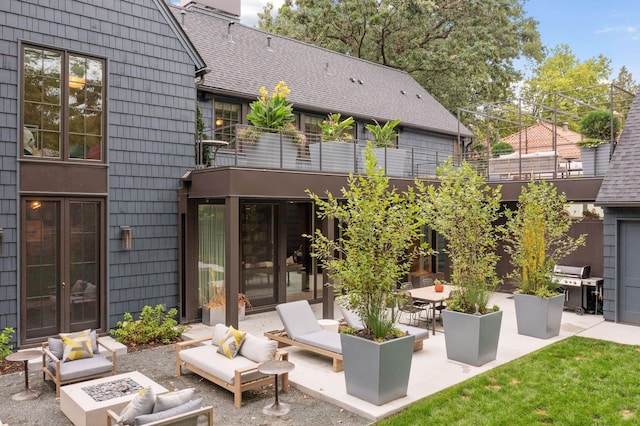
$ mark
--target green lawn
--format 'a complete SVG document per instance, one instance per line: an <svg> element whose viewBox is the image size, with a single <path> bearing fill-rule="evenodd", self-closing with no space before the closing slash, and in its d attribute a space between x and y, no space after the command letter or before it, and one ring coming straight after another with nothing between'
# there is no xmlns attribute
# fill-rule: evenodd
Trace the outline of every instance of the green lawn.
<svg viewBox="0 0 640 426"><path fill-rule="evenodd" d="M444 390L415 403L402 412L379 423L382 425L527 425L542 424L565 425L631 425L640 424L640 347L573 336Z"/></svg>

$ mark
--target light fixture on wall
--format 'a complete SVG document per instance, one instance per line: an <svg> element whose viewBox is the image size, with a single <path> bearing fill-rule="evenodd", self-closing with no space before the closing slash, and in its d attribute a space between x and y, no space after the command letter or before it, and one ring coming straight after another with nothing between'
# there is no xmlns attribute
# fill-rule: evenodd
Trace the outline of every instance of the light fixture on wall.
<svg viewBox="0 0 640 426"><path fill-rule="evenodd" d="M4 236L4 232L3 228L0 228L0 256L3 256Z"/></svg>
<svg viewBox="0 0 640 426"><path fill-rule="evenodd" d="M216 127L220 127L224 124L224 120L221 118L217 118L215 121L215 125Z"/></svg>
<svg viewBox="0 0 640 426"><path fill-rule="evenodd" d="M128 251L132 249L132 231L130 226L120 226L121 232L122 251L123 250Z"/></svg>

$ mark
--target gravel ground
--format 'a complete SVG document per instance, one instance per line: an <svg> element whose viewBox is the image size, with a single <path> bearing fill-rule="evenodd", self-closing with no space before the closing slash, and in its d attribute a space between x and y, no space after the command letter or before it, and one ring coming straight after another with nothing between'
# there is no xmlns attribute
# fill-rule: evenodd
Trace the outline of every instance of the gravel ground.
<svg viewBox="0 0 640 426"><path fill-rule="evenodd" d="M190 372L186 372L179 379L175 375L175 350L173 345L131 353L117 358L119 373L136 370L141 372L169 390L183 389L190 387L196 388L196 394L204 399L203 405L212 405L214 410L214 425L369 425L370 421L326 402L315 399L291 387L289 394L281 394L280 401L290 404L291 409L289 413L281 417L266 416L262 412L262 408L274 400L274 390L272 386L267 386L243 393L243 406L236 410L233 405L233 394ZM24 389L24 372L0 375L0 419L10 426L21 425L56 425L64 426L72 424L60 410L59 399L55 399L55 388L51 381L43 382L41 371L30 372L29 382L32 389L41 391L41 395L33 401L15 401L10 397Z"/></svg>

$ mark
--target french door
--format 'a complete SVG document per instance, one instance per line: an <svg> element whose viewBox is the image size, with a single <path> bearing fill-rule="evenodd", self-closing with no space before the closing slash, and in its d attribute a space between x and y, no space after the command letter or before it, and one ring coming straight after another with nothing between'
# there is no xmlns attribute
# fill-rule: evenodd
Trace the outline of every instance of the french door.
<svg viewBox="0 0 640 426"><path fill-rule="evenodd" d="M104 253L104 202L98 199L54 198L35 198L29 197L22 200L21 247L21 299L22 341L27 341L66 332L82 330L87 328L100 329L104 305L104 274L102 268Z"/></svg>

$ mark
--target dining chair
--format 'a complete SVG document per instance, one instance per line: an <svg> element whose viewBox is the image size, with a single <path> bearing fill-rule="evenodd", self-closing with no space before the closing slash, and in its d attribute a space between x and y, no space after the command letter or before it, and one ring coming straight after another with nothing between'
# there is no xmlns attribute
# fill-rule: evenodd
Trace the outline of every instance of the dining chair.
<svg viewBox="0 0 640 426"><path fill-rule="evenodd" d="M409 315L409 321L408 325L412 325L415 320L417 326L422 319L421 314L423 311L428 315L428 310L427 306L416 305L411 294L409 290L403 290L403 294L406 298L405 302L401 304L398 308L401 313L405 313ZM399 318L398 322L401 322ZM425 316L425 321L427 318Z"/></svg>

